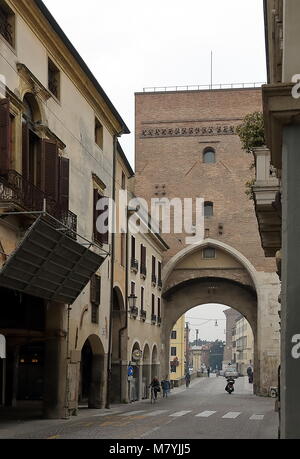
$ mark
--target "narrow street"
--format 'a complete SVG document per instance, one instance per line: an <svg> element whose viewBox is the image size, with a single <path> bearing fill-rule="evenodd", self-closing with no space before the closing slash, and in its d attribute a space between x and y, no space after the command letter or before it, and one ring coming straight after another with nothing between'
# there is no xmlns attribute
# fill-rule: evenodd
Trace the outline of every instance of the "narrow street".
<svg viewBox="0 0 300 459"><path fill-rule="evenodd" d="M240 378L236 381L234 394L228 395L224 390L226 380L222 377L212 377L195 380L188 389L183 388L175 389L167 400L160 398L155 405L151 405L149 400L129 405L121 405L115 406L110 410L81 410L79 416L66 421L61 420L51 421L47 420L37 421L0 422L0 438L69 439L178 439L277 439L278 417L274 410L274 399L259 397L252 395L252 387L248 382L247 378Z"/></svg>

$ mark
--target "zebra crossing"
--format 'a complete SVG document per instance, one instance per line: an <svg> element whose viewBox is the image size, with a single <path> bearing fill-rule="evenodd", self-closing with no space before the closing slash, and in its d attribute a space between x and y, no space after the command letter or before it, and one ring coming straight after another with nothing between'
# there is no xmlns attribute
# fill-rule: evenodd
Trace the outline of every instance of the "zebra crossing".
<svg viewBox="0 0 300 459"><path fill-rule="evenodd" d="M145 410L139 410L126 412L122 412L118 411L113 413L103 413L96 416L110 416L114 415L118 417L129 418L137 416L139 419L152 417L165 416L172 418L180 418L189 415L193 416L193 417L202 419L215 417L219 417L224 420L229 419L233 420L237 419L243 415L243 412L230 411L225 414L217 411L210 411L206 410L199 413L196 413L191 410L186 410L174 412L171 412L171 410L165 410L162 409L158 410L153 410L149 411ZM266 415L262 414L255 413L251 415L248 414L249 418L248 419L252 421L263 421Z"/></svg>

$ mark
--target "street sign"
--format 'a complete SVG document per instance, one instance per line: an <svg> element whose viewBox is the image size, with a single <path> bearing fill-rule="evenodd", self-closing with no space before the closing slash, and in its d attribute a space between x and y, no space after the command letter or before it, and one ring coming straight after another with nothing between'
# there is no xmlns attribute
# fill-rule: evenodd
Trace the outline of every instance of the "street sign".
<svg viewBox="0 0 300 459"><path fill-rule="evenodd" d="M134 371L132 366L129 366L128 369L128 375L129 377L133 376L133 371Z"/></svg>

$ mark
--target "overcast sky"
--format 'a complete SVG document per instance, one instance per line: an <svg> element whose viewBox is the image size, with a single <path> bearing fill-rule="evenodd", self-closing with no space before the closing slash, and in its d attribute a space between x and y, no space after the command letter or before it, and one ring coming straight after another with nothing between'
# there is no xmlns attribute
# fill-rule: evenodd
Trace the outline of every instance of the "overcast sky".
<svg viewBox="0 0 300 459"><path fill-rule="evenodd" d="M130 162L134 167L134 93L142 91L144 87L155 87L181 85L204 85L210 83L210 57L213 50L213 83L265 82L266 77L263 8L263 0L242 1L238 0L153 0L149 2L142 0L84 0L44 0L46 5L94 74L130 129L131 135L121 137L121 143ZM193 330L199 327L199 336L203 339L224 339L225 324L223 311L227 307L210 305L200 307L188 313L187 317L196 316L194 320L186 319L191 323ZM214 319L203 326L204 321L197 318L220 319L216 328Z"/></svg>
<svg viewBox="0 0 300 459"><path fill-rule="evenodd" d="M226 339L226 321L224 311L229 308L223 305L209 304L196 307L186 313L185 317L185 321L189 323L189 328L191 329L190 336L190 341L196 340L196 329L200 330L199 331L198 339L213 341L218 339L225 341Z"/></svg>
<svg viewBox="0 0 300 459"><path fill-rule="evenodd" d="M181 85L198 85L210 83L210 54L213 49L214 56L213 83L265 82L266 78L263 9L263 0L244 1L238 0L154 0L150 2L143 0L84 0L44 0L44 2L88 65L132 132L130 136L123 136L121 143L132 165L134 160L134 93L149 87Z"/></svg>

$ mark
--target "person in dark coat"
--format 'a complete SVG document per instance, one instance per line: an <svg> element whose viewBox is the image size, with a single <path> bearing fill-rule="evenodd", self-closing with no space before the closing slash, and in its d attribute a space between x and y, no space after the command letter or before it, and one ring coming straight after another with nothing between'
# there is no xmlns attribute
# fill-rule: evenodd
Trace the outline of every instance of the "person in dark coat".
<svg viewBox="0 0 300 459"><path fill-rule="evenodd" d="M247 370L248 379L250 384L254 383L253 382L253 371L251 366L249 366Z"/></svg>
<svg viewBox="0 0 300 459"><path fill-rule="evenodd" d="M167 398L170 391L171 385L167 375L165 379L161 381L161 385L163 392L163 398Z"/></svg>

